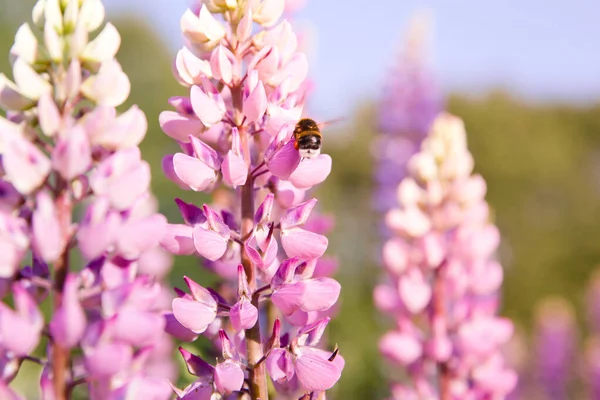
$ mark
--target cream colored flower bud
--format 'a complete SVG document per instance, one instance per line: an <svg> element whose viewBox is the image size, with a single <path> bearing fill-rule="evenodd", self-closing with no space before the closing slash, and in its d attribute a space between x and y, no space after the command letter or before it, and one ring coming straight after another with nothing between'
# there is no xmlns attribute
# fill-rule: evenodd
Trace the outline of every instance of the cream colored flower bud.
<svg viewBox="0 0 600 400"><path fill-rule="evenodd" d="M279 19L282 15L285 8L285 0L263 0L256 6L252 7L253 13L253 17L254 21L263 26L268 27L275 25Z"/></svg>
<svg viewBox="0 0 600 400"><path fill-rule="evenodd" d="M64 46L64 42L62 37L58 34L56 30L50 23L46 23L44 30L44 42L49 56L51 60L58 63L63 59Z"/></svg>
<svg viewBox="0 0 600 400"><path fill-rule="evenodd" d="M45 79L34 71L32 67L25 61L19 58L13 63L13 77L20 93L21 93L29 99L36 100L43 94L52 92L52 85Z"/></svg>
<svg viewBox="0 0 600 400"><path fill-rule="evenodd" d="M0 73L0 108L7 110L21 111L27 109L36 103L35 101L29 98L22 93L17 86L4 75Z"/></svg>
<svg viewBox="0 0 600 400"><path fill-rule="evenodd" d="M189 39L194 44L204 51L210 51L216 47L225 36L226 32L224 28L220 22L214 18L205 5L203 5L198 16L196 16L189 8L183 15L180 24L185 37Z"/></svg>
<svg viewBox="0 0 600 400"><path fill-rule="evenodd" d="M421 152L414 155L409 159L408 164L408 169L413 177L425 182L437 179L438 175L438 167L435 159L430 153L426 152Z"/></svg>
<svg viewBox="0 0 600 400"><path fill-rule="evenodd" d="M19 27L15 36L15 42L10 50L10 60L12 64L18 57L30 64L34 63L38 57L38 41L27 22Z"/></svg>
<svg viewBox="0 0 600 400"><path fill-rule="evenodd" d="M116 28L111 23L107 23L102 31L91 41L87 44L81 55L81 58L86 61L96 62L101 63L114 58L121 44L121 38Z"/></svg>
<svg viewBox="0 0 600 400"><path fill-rule="evenodd" d="M46 0L38 0L34 6L32 12L32 19L35 25L40 28L43 28L45 23L45 18L44 16L45 12Z"/></svg>
<svg viewBox="0 0 600 400"><path fill-rule="evenodd" d="M44 15L44 26L49 24L56 29L59 33L63 33L63 18L59 2L59 0L45 0Z"/></svg>
<svg viewBox="0 0 600 400"><path fill-rule="evenodd" d="M423 191L418 185L414 179L408 177L403 179L398 188L397 194L399 203L404 207L415 206L422 200L423 196Z"/></svg>
<svg viewBox="0 0 600 400"><path fill-rule="evenodd" d="M105 16L105 9L103 4L101 0L84 0L80 7L78 19L82 19L88 32L94 31L100 27L104 20Z"/></svg>
<svg viewBox="0 0 600 400"><path fill-rule="evenodd" d="M72 32L75 28L77 21L79 13L79 0L66 0L62 2L65 3L63 6L65 10L64 12L63 19L64 28L65 32Z"/></svg>

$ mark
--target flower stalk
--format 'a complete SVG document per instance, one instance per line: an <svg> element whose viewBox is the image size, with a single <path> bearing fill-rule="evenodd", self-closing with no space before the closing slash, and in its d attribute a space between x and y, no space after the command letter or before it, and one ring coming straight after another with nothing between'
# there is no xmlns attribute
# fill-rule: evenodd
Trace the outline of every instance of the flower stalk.
<svg viewBox="0 0 600 400"><path fill-rule="evenodd" d="M333 386L340 376L344 363L340 355L329 361L331 353L317 347L339 295L340 285L331 278L316 275L328 243L326 237L309 226L319 219L311 215L317 199L305 200L307 190L324 181L331 169L331 159L326 153L311 159L302 159L294 143L292 132L302 113L307 86L305 80L308 67L305 55L298 50L296 37L289 22L281 19L285 4L284 0L266 1L203 1L196 10L187 10L180 21L187 43L175 59L174 70L177 80L189 89L189 97L173 97L169 101L176 111L164 111L160 117L161 128L180 145L181 152L164 157L163 168L167 176L183 189L218 193L212 204L194 205L176 199L185 223L170 225L161 245L173 253L202 256L206 261L205 265L223 278L218 291L206 288L186 277L189 294L178 290L178 298L174 299L169 331L186 341L194 341L200 334L212 339L222 355L214 366L181 348L188 370L199 379L185 389L175 391L180 400L200 390L206 396L248 393L252 399L269 399L267 377L271 379L277 392L291 396L323 392Z"/></svg>
<svg viewBox="0 0 600 400"><path fill-rule="evenodd" d="M119 115L115 109L128 98L131 83L115 58L121 38L113 24L104 23L104 8L100 0L39 0L32 11L33 25L23 24L17 32L10 56L14 82L0 73L0 107L6 111L6 117L0 117L0 151L2 155L0 173L0 277L1 297L12 294L14 309L0 302L0 398L20 398L8 386L18 371L22 360L39 360L43 367L40 383L41 399L71 399L73 386L85 384L90 399L153 395L157 399L168 399L171 389L164 378L175 378L174 367L166 355L170 352L170 340L164 330L166 322L163 315L165 298L160 281L170 269L170 257L157 246L166 221L157 211L149 190L150 176L148 164L142 161L138 146L146 132L147 122L143 113L135 106ZM43 334L50 338L44 359L34 356ZM47 300L52 302L49 320L45 321L39 307ZM71 266L73 251L78 251L84 261L82 266ZM75 205L83 206L84 217L77 221L74 214ZM29 253L32 260L31 265L21 265ZM163 366L162 370L152 371L157 362Z"/></svg>

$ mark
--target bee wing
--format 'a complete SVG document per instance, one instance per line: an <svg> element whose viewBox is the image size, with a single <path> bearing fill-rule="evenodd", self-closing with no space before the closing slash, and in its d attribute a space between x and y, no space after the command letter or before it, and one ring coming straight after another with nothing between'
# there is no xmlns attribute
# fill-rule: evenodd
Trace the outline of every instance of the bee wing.
<svg viewBox="0 0 600 400"><path fill-rule="evenodd" d="M330 120L326 121L318 124L319 128L321 129L332 124L334 124L342 121L347 119L347 117L340 117Z"/></svg>

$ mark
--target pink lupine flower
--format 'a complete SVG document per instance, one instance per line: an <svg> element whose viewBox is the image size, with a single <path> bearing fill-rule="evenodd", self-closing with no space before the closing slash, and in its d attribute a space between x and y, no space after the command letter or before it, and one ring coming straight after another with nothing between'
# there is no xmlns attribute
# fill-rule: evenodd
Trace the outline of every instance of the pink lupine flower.
<svg viewBox="0 0 600 400"><path fill-rule="evenodd" d="M298 40L289 21L279 21L285 9L285 0L253 1L242 7L239 2L210 0L199 3L181 17L181 29L188 43L178 52L173 64L174 78L189 90L188 96L168 99L174 110L162 112L158 121L166 134L178 142L182 152L163 158L163 172L181 189L213 192L214 202L200 207L177 200L184 223L169 224L160 242L165 249L175 254L198 255L206 259L205 266L221 278L218 293L186 280L192 294L180 292L172 304L173 314L166 313L167 330L183 340L194 340L199 333L224 346L222 332L227 332L238 349L237 356L227 355L207 374L185 389L175 391L179 399L208 398L242 390L255 399L268 400L266 359L263 329L270 329L276 318L286 318L287 330L308 325L333 314L341 286L328 275L335 263L319 262L328 247L326 232L310 226L308 219L316 203L315 199L302 203L308 190L324 181L331 172L332 160L326 153L312 159L303 159L291 135L301 115L308 86L306 80L308 65L306 56L298 51ZM291 360L299 359L298 367L304 383L294 383L296 374L281 382L279 371L274 380L287 395L300 397L307 390L318 396L338 380L342 367L338 361L327 361L332 354L309 345L297 347L297 354L287 353ZM324 382L317 382L307 368L312 362L323 363L324 372L330 370ZM269 353L284 355L285 350L272 348ZM183 354L190 367L189 357Z"/></svg>
<svg viewBox="0 0 600 400"><path fill-rule="evenodd" d="M83 336L86 325L86 318L78 296L78 287L79 285L77 277L73 275L68 275L65 282L63 303L54 315L49 325L50 331L54 340L62 346L66 348L71 348L77 345Z"/></svg>
<svg viewBox="0 0 600 400"><path fill-rule="evenodd" d="M0 73L0 107L8 113L6 118L0 117L0 150L1 154L0 199L0 294L12 293L14 309L0 302L0 398L21 398L5 386L18 374L22 361L38 359L32 352L39 346L42 331L48 336L40 363L44 366L40 380L41 398L45 400L67 400L74 385L87 386L86 398L101 399L144 397L167 400L171 394L167 380L176 378L175 367L169 358L172 343L165 332L171 299L160 282L171 265L170 257L158 246L167 225L149 194L150 167L142 158L137 146L146 134L147 120L137 105L119 115L115 108L125 102L130 92L129 79L114 57L120 45L120 35L111 23L104 24L104 9L101 1L67 1L38 1L32 12L34 25L23 24L18 31L10 55L13 82ZM46 323L38 307L47 297L51 300ZM76 247L86 261L80 266L71 255ZM32 265L20 266L23 259L32 259ZM74 209L82 205L82 220Z"/></svg>
<svg viewBox="0 0 600 400"><path fill-rule="evenodd" d="M218 308L218 304L212 293L189 278L183 277L190 291L191 295L187 295L173 299L173 313L175 317L181 324L195 333L201 333L206 330L209 324L213 322L216 317Z"/></svg>
<svg viewBox="0 0 600 400"><path fill-rule="evenodd" d="M398 208L391 209L384 220L393 236L382 247L382 260L389 279L375 288L374 299L378 308L396 319L397 328L383 336L379 344L380 352L393 362L406 368L409 383L396 387L396 392L408 398L461 398L506 397L516 386L517 374L505 364L501 351L513 334L512 321L496 316L498 306L497 293L503 278L501 265L491 258L499 243L498 229L489 223L484 197L485 187L481 177L471 177L473 162L466 146L466 136L462 121L448 114L440 114L434 121L429 134L422 143L420 152L411 157L408 163L409 174L397 188ZM424 372L434 366L438 369L434 376Z"/></svg>
<svg viewBox="0 0 600 400"><path fill-rule="evenodd" d="M0 303L0 348L6 351L10 351L19 356L25 356L32 352L39 343L43 326L43 317L37 306L34 298L17 282L12 285L13 298L15 306L15 310L11 309L3 303Z"/></svg>
<svg viewBox="0 0 600 400"><path fill-rule="evenodd" d="M298 336L292 341L287 349L275 347L271 350L266 360L269 373L274 381L289 381L295 375L303 389L310 392L328 390L339 380L345 362L337 353L333 354L314 347L320 340L329 319L327 318L302 328L298 333ZM274 329L275 345L279 346L279 321L276 321Z"/></svg>

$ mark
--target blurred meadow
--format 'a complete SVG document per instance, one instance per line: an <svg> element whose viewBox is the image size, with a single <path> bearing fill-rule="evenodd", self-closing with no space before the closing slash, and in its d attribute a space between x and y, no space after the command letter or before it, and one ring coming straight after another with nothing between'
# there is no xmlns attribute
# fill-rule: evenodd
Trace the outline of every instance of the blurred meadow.
<svg viewBox="0 0 600 400"><path fill-rule="evenodd" d="M600 264L600 118L600 102L589 101L574 103L565 100L541 101L525 99L500 87L475 96L458 88L447 94L448 111L464 119L470 148L475 158L475 170L486 179L492 213L503 237L499 257L505 269L502 315L509 317L527 334L531 334L535 305L546 296L561 296L573 304L581 332L586 333L586 323L584 291L589 277ZM381 278L378 262L379 216L372 210L373 171L370 147L372 139L376 136L377 86L369 95L353 98L353 107L344 111L345 120L326 129L324 151L334 159L332 174L319 190L320 207L324 213L335 217L335 230L330 236L329 254L339 258L340 266L337 276L343 286L339 317L333 320L328 338L339 346L347 362L341 381L331 393L337 399L383 398L387 394L385 367L377 351L378 338L390 323L373 308L372 288ZM146 114L150 130L141 146L143 158L152 166L152 186L162 211L171 222L180 220L173 197L200 203L211 200L202 194L182 191L164 177L160 166L163 154L176 151L175 143L160 131L158 114L168 107L167 98L184 92L171 75L171 60L180 43L174 43L162 35L142 15L119 9L108 16L122 35L122 46L117 56L132 83L131 95L123 110L136 103ZM0 0L0 67L0 71L10 71L7 56L19 23L30 20L31 0ZM171 283L182 287L184 274L197 278L202 282L212 279L193 257L180 257L175 260ZM387 67L393 66L397 61L392 53L386 59ZM396 40L407 27L398 24ZM152 7L154 2L148 2L144 7Z"/></svg>

